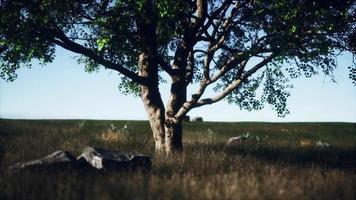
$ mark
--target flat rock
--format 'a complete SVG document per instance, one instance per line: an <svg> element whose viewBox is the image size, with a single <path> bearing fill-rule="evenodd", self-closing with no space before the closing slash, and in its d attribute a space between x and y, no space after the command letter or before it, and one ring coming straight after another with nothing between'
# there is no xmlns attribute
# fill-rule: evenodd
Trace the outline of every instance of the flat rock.
<svg viewBox="0 0 356 200"><path fill-rule="evenodd" d="M113 151L102 149L90 147L89 146L84 148L83 153L77 158L79 162L87 162L97 169L112 170L140 170L147 171L151 169L151 161L149 157L145 155L140 154L136 155L132 154L123 154L117 151Z"/></svg>
<svg viewBox="0 0 356 200"><path fill-rule="evenodd" d="M9 169L14 170L29 169L50 170L55 170L70 169L84 167L86 163L81 163L70 153L66 151L56 151L51 154L42 158L26 162L21 162L17 163Z"/></svg>

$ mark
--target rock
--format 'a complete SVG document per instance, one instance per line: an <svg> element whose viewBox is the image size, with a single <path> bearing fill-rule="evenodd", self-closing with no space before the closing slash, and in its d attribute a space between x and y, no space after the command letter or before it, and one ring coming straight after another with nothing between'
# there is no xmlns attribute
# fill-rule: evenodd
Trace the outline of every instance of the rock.
<svg viewBox="0 0 356 200"><path fill-rule="evenodd" d="M230 146L234 145L238 145L243 143L244 139L242 136L238 136L234 137L230 137L227 142L226 145Z"/></svg>
<svg viewBox="0 0 356 200"><path fill-rule="evenodd" d="M190 115L189 117L188 115L184 117L183 120L185 122L190 122Z"/></svg>
<svg viewBox="0 0 356 200"><path fill-rule="evenodd" d="M255 136L255 137L249 134L251 133L248 132L244 134L243 134L233 137L229 138L226 144L226 145L230 146L235 145L239 145L243 144L254 145L256 146L260 145L260 141L261 143L259 136Z"/></svg>
<svg viewBox="0 0 356 200"><path fill-rule="evenodd" d="M116 151L113 151L96 148L90 147L85 147L82 154L77 158L79 162L88 162L94 167L98 169L111 170L140 170L147 171L151 169L151 161L149 157L145 155L122 154Z"/></svg>
<svg viewBox="0 0 356 200"><path fill-rule="evenodd" d="M39 159L26 162L21 162L17 163L9 169L14 170L29 169L48 170L56 170L71 169L85 167L89 166L84 164L86 163L81 163L70 153L66 151L55 151L55 152L49 155Z"/></svg>
<svg viewBox="0 0 356 200"><path fill-rule="evenodd" d="M320 140L319 139L316 143L316 148L319 149L323 150L330 149L331 149L332 146L329 144L325 142L323 142Z"/></svg>
<svg viewBox="0 0 356 200"><path fill-rule="evenodd" d="M203 120L203 118L201 117L195 117L190 120L193 122L202 122Z"/></svg>
<svg viewBox="0 0 356 200"><path fill-rule="evenodd" d="M149 157L144 155L122 154L116 151L112 151L101 149L94 148L90 147L86 147L83 151L82 155L76 158L70 153L66 151L57 151L45 157L27 162L20 162L15 164L14 166L10 167L10 171L16 172L22 170L54 171L72 170L80 170L80 172L97 172L99 173L104 172L100 169L109 170L138 170L147 171L151 169L151 161Z"/></svg>

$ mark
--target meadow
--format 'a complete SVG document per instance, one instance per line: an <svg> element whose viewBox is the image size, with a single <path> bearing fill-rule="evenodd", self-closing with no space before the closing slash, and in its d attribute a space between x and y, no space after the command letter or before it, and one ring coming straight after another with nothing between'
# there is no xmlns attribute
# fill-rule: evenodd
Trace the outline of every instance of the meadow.
<svg viewBox="0 0 356 200"><path fill-rule="evenodd" d="M236 123L208 122L184 123L184 133L183 138L184 152L170 157L158 156L154 155L154 146L148 121L112 121L68 120L9 120L1 119L0 124L0 199L150 199L288 199L356 199L356 123L270 123L242 122ZM27 161L45 156L57 150L67 150L79 155L84 147L88 145L123 152L141 153L149 155L152 160L152 170L148 172L123 172L83 173L79 171L41 172L10 173L9 167L17 162ZM251 140L235 146L227 146L226 141L231 137L249 133ZM316 143L329 144L330 146L320 146Z"/></svg>

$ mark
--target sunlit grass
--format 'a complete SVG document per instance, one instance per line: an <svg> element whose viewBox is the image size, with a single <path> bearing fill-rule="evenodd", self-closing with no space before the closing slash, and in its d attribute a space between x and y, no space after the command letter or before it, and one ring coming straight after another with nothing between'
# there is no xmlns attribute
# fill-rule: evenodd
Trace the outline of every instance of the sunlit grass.
<svg viewBox="0 0 356 200"><path fill-rule="evenodd" d="M184 153L169 158L155 156L153 142L148 123L141 121L22 121L0 120L0 199L356 199L356 125L339 123L272 124L268 123L184 123ZM152 171L148 173L101 173L95 174L72 171L53 173L26 172L19 174L9 174L7 168L17 162L29 160L45 156L56 150L68 150L79 156L82 149L87 145L126 152L143 153L151 156L153 163ZM248 133L251 138L260 138L259 142L247 142L236 146L226 147L226 141L230 137ZM320 148L315 145L320 141L330 144L331 148Z"/></svg>

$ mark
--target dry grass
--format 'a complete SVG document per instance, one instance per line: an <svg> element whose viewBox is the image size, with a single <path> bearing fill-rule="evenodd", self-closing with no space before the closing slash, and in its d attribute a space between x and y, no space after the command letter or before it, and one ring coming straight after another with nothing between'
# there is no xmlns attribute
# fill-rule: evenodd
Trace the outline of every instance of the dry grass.
<svg viewBox="0 0 356 200"><path fill-rule="evenodd" d="M104 142L112 143L113 142L119 142L123 143L127 142L127 136L118 131L113 131L115 130L107 129L109 130L105 130L100 134L102 135L99 135L98 139L103 141Z"/></svg>
<svg viewBox="0 0 356 200"><path fill-rule="evenodd" d="M301 139L300 141L300 145L303 146L308 147L309 145L309 147L313 145L313 144L312 140L308 139Z"/></svg>
<svg viewBox="0 0 356 200"><path fill-rule="evenodd" d="M252 123L197 123L185 124L185 132L184 139L185 151L170 158L155 156L151 136L147 122L119 121L87 121L83 126L81 121L16 121L0 120L0 199L205 199L344 199L356 199L356 130L356 124L284 124ZM19 174L9 174L6 168L16 162L41 157L58 149L69 150L78 155L83 147L88 145L117 150L124 152L139 152L151 155L153 162L153 170L148 173L108 173L90 174L72 171L54 173L44 172L40 173L26 172ZM260 143L248 143L235 147L227 147L225 143L228 137L238 135L247 132L262 139ZM332 148L322 149L316 148L315 143L319 140L331 143Z"/></svg>

